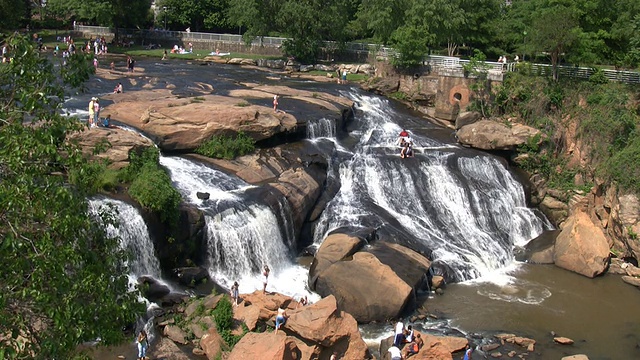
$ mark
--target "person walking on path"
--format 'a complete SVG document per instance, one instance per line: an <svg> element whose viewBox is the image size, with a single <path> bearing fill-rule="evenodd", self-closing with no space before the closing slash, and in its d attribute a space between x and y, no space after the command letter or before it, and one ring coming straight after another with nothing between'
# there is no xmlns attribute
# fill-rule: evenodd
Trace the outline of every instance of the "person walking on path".
<svg viewBox="0 0 640 360"><path fill-rule="evenodd" d="M137 338L138 355L137 359L140 360L147 360L146 353L147 349L149 345L148 338L146 333L145 330L141 330L141 331Z"/></svg>
<svg viewBox="0 0 640 360"><path fill-rule="evenodd" d="M263 294L266 294L266 289L268 281L268 277L270 272L269 266L265 265L263 271Z"/></svg>
<svg viewBox="0 0 640 360"><path fill-rule="evenodd" d="M237 306L238 304L239 292L239 285L237 281L236 280L231 288L231 296L234 302L234 306Z"/></svg>

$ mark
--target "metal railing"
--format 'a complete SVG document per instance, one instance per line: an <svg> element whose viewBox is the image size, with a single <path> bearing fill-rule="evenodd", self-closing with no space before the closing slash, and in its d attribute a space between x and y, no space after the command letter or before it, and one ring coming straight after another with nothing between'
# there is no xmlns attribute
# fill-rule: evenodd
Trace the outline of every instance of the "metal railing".
<svg viewBox="0 0 640 360"><path fill-rule="evenodd" d="M186 41L223 42L228 43L244 43L242 36L235 34L224 34L178 31L135 29L118 29L118 33L127 37L140 37L144 39L179 39ZM373 52L378 56L386 58L397 56L397 52L392 48L374 44L355 42L347 42L345 48L349 52ZM469 63L469 60L465 60L454 57L430 55L425 58L424 65L430 65L435 69L451 70L462 69L462 65ZM604 74L609 81L614 81L635 84L640 84L640 72L611 70L605 69ZM580 78L588 78L595 73L596 69L584 67L559 66L558 71L561 76ZM484 63L489 73L501 73L517 71L517 62L503 63L489 61ZM115 36L113 29L106 27L78 25L74 30L85 33L89 33L100 36ZM253 39L250 45L270 47L281 47L286 38L264 36ZM535 74L548 75L552 73L552 65L531 63L531 69ZM325 46L332 48L337 47L337 43L326 41Z"/></svg>

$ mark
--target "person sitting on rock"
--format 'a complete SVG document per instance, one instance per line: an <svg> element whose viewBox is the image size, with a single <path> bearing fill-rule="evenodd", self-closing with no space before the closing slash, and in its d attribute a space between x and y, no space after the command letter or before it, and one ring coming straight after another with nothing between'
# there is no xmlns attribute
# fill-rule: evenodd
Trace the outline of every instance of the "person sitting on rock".
<svg viewBox="0 0 640 360"><path fill-rule="evenodd" d="M412 142L410 135L406 129L403 129L400 133L399 135L398 144L403 147L407 143Z"/></svg>
<svg viewBox="0 0 640 360"><path fill-rule="evenodd" d="M308 304L308 300L306 295L302 297L301 297L298 303L298 306L306 306Z"/></svg>
<svg viewBox="0 0 640 360"><path fill-rule="evenodd" d="M404 340L405 343L410 343L414 341L414 332L412 328L412 325L408 325L404 332L405 339Z"/></svg>
<svg viewBox="0 0 640 360"><path fill-rule="evenodd" d="M419 333L415 335L415 339L407 345L406 345L404 349L403 359L406 359L412 355L417 354L423 346L424 342L421 337L421 333L420 335Z"/></svg>
<svg viewBox="0 0 640 360"><path fill-rule="evenodd" d="M405 144L402 150L401 151L401 155L400 153L401 158L404 158L413 157L414 154L413 153L412 144L410 143L405 143Z"/></svg>

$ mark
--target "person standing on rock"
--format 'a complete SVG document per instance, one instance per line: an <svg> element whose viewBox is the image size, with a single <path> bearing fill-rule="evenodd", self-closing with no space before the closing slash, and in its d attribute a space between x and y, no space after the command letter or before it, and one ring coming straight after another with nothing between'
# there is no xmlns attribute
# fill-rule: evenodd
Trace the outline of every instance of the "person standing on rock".
<svg viewBox="0 0 640 360"><path fill-rule="evenodd" d="M471 347L467 344L466 346L463 360L471 360L472 358L472 351Z"/></svg>
<svg viewBox="0 0 640 360"><path fill-rule="evenodd" d="M137 360L145 360L147 359L146 354L147 349L149 345L148 338L146 333L145 330L141 330L141 331L137 338L138 356Z"/></svg>
<svg viewBox="0 0 640 360"><path fill-rule="evenodd" d="M270 272L269 266L265 265L263 271L263 294L266 294L266 289L268 281L268 277Z"/></svg>
<svg viewBox="0 0 640 360"><path fill-rule="evenodd" d="M275 94L277 95L274 95L273 102L273 106L274 112L277 112L277 108L278 104L279 95Z"/></svg>
<svg viewBox="0 0 640 360"><path fill-rule="evenodd" d="M231 288L231 296L234 302L235 307L236 306L238 305L239 291L239 285L237 281L236 280Z"/></svg>
<svg viewBox="0 0 640 360"><path fill-rule="evenodd" d="M394 341L393 345L398 348L400 347L403 342L404 338L404 325L402 321L398 321L395 328L395 334Z"/></svg>
<svg viewBox="0 0 640 360"><path fill-rule="evenodd" d="M90 128L94 126L95 118L95 104L97 100L97 98L96 97L92 97L88 107L89 115L88 123Z"/></svg>

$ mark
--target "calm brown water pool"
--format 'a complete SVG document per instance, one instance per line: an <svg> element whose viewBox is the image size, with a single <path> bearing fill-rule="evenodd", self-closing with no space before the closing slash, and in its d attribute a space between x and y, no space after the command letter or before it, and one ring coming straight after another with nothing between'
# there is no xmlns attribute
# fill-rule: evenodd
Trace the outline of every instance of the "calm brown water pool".
<svg viewBox="0 0 640 360"><path fill-rule="evenodd" d="M564 355L587 354L590 360L607 359L640 359L640 290L623 282L618 275L606 275L593 280L553 266L533 265L524 265L512 275L516 279L510 284L497 285L488 283L456 284L449 285L444 295L429 299L427 306L432 311L441 311L452 320L451 325L467 332L509 332L537 339L536 354L531 354L528 359L561 359ZM550 331L574 340L576 344L569 346L554 344Z"/></svg>

